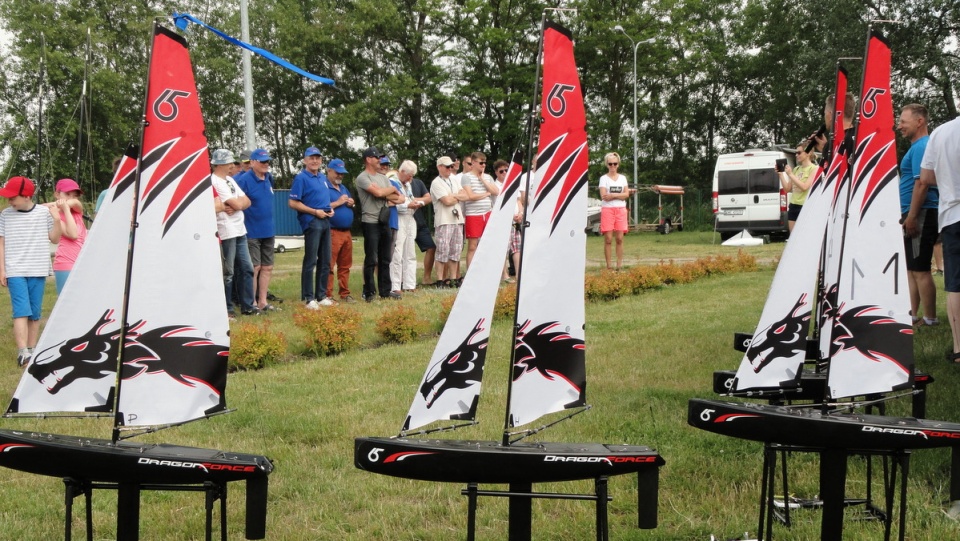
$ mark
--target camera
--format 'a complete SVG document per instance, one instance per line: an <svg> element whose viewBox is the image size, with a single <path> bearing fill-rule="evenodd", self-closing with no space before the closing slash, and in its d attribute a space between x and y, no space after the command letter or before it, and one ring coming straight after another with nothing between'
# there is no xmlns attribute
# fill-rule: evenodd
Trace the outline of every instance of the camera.
<svg viewBox="0 0 960 541"><path fill-rule="evenodd" d="M788 162L787 159L781 159L776 159L775 168L777 172L784 172Z"/></svg>

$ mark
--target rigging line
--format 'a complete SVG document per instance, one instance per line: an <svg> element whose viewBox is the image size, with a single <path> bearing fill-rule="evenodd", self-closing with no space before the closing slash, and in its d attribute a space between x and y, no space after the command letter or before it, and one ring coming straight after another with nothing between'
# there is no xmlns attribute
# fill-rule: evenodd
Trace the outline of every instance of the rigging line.
<svg viewBox="0 0 960 541"><path fill-rule="evenodd" d="M402 431L396 436L393 438L401 437L420 436L435 433L453 431L465 427L473 426L479 424L479 421L472 421L472 422L429 429L412 432L406 431Z"/></svg>
<svg viewBox="0 0 960 541"><path fill-rule="evenodd" d="M117 440L123 440L147 434L158 432L165 429L177 427L196 421L209 419L213 417L230 413L237 411L234 409L226 409L201 417L187 420L174 423L170 423L158 425L129 427L125 426L116 427L115 430L118 434ZM119 436L119 433L129 433L122 436Z"/></svg>
<svg viewBox="0 0 960 541"><path fill-rule="evenodd" d="M514 320L512 336L512 345L516 344L520 328L518 316L518 311L521 287L523 282L523 276L526 235L526 230L528 223L528 212L533 194L531 190L531 185L534 174L533 165L535 165L533 143L534 132L539 126L534 117L538 114L538 106L540 89L541 67L543 57L544 37L546 28L547 10L543 10L542 15L539 40L535 66L534 87L528 112L527 127L527 153L524 157L525 167L525 190L520 245L520 267L517 272L516 292L514 306ZM505 402L505 410L502 439L503 446L509 446L511 414L511 407L514 365L516 361L516 347L512 347L509 359L507 396Z"/></svg>
<svg viewBox="0 0 960 541"><path fill-rule="evenodd" d="M559 423L578 415L592 408L592 405L585 405L584 407L550 423L536 428L512 432L505 432L505 437L517 435L521 436L509 441L510 444L516 443L524 439L529 436L536 434Z"/></svg>

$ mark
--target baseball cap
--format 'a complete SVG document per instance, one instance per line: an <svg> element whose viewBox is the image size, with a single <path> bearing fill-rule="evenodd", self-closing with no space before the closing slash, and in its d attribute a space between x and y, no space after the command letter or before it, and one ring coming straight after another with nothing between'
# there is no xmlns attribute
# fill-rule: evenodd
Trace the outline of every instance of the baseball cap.
<svg viewBox="0 0 960 541"><path fill-rule="evenodd" d="M253 151L250 156L250 160L255 161L261 162L270 161L271 157L268 151L262 148L258 148Z"/></svg>
<svg viewBox="0 0 960 541"><path fill-rule="evenodd" d="M218 149L213 151L211 155L211 165L226 165L234 163L234 158L233 154L230 150L226 149Z"/></svg>
<svg viewBox="0 0 960 541"><path fill-rule="evenodd" d="M379 158L383 155L376 146L372 146L364 150L362 154L362 158L367 158L374 157Z"/></svg>
<svg viewBox="0 0 960 541"><path fill-rule="evenodd" d="M18 196L31 197L34 195L35 187L32 181L25 177L17 176L9 179L0 190L0 197L10 198Z"/></svg>
<svg viewBox="0 0 960 541"><path fill-rule="evenodd" d="M251 155L252 151L248 149L241 151L240 157L240 161L243 162L249 162L251 158Z"/></svg>
<svg viewBox="0 0 960 541"><path fill-rule="evenodd" d="M327 168L342 174L349 173L345 167L343 160L339 159L333 159L328 163Z"/></svg>
<svg viewBox="0 0 960 541"><path fill-rule="evenodd" d="M386 156L382 156L380 159L380 164L382 164L387 165L391 163L390 158Z"/></svg>
<svg viewBox="0 0 960 541"><path fill-rule="evenodd" d="M77 182L72 179L68 178L65 178L58 180L55 186L55 191L66 193L66 192L77 191L82 194L83 192Z"/></svg>
<svg viewBox="0 0 960 541"><path fill-rule="evenodd" d="M306 157L314 156L318 156L322 157L322 154L318 148L314 146L308 147L305 151L303 156Z"/></svg>
<svg viewBox="0 0 960 541"><path fill-rule="evenodd" d="M436 165L439 166L449 166L453 165L453 161L450 157L445 155L437 159Z"/></svg>

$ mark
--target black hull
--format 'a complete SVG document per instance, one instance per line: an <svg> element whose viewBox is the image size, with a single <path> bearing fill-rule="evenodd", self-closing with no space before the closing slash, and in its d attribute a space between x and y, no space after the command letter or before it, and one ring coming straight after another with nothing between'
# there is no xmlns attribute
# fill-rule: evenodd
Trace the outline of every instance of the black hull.
<svg viewBox="0 0 960 541"><path fill-rule="evenodd" d="M913 418L847 413L822 413L817 407L803 408L699 399L690 399L688 407L688 424L700 429L732 437L763 442L828 449L868 450L909 450L960 446L960 423Z"/></svg>
<svg viewBox="0 0 960 541"><path fill-rule="evenodd" d="M506 446L494 441L426 440L369 437L355 439L355 466L361 470L403 478L439 482L497 484L509 483L528 484L591 479L657 469L666 463L654 449L643 446L611 445L591 443L520 443Z"/></svg>
<svg viewBox="0 0 960 541"><path fill-rule="evenodd" d="M201 484L208 481L219 483L266 478L273 470L272 462L263 456L225 452L216 450L164 444L150 444L131 442L112 442L108 440L61 435L0 430L0 466L34 474L104 483L175 484Z"/></svg>

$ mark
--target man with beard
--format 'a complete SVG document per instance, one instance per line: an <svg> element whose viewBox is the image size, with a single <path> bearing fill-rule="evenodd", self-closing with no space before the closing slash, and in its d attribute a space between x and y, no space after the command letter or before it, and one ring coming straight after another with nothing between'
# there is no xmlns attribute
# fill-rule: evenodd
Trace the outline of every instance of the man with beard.
<svg viewBox="0 0 960 541"><path fill-rule="evenodd" d="M327 285L326 296L332 299L333 293L335 271L339 289L338 293L340 302L351 303L356 302L349 291L349 276L353 250L351 229L354 217L355 201L346 186L342 184L343 176L348 172L343 161L339 159L334 159L329 162L327 169L328 188L334 215L330 220L332 253L330 265L330 275Z"/></svg>

